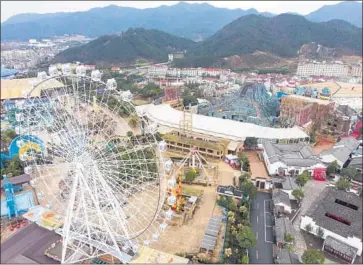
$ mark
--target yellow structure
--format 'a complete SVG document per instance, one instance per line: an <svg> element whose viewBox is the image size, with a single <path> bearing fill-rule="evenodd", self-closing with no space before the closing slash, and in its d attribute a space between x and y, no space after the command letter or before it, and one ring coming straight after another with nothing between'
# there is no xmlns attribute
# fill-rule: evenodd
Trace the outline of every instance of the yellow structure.
<svg viewBox="0 0 363 265"><path fill-rule="evenodd" d="M29 150L33 150L38 153L42 150L41 149L39 145L33 142L29 142L25 143L20 149L19 147L19 155L23 155L27 153Z"/></svg>
<svg viewBox="0 0 363 265"><path fill-rule="evenodd" d="M99 108L99 105L98 107L96 96L93 96L93 107L95 112L98 112Z"/></svg>
<svg viewBox="0 0 363 265"><path fill-rule="evenodd" d="M189 259L181 257L150 248L148 247L142 246L139 251L139 252L132 261L129 262L132 264L187 264L189 261Z"/></svg>
<svg viewBox="0 0 363 265"><path fill-rule="evenodd" d="M206 141L193 137L182 137L172 133L168 133L163 135L162 137L168 146L168 153L174 153L188 154L190 151L193 145L201 155L206 158L218 160L223 158L224 155L227 151L228 141Z"/></svg>
<svg viewBox="0 0 363 265"><path fill-rule="evenodd" d="M22 79L1 80L1 100L10 99L14 99L23 98L23 92L27 90L30 92L32 88L31 82L37 82L37 78L26 78ZM37 97L41 95L41 91L45 89L62 87L64 85L56 79L51 79L41 83L37 86L35 88L30 94L31 97Z"/></svg>

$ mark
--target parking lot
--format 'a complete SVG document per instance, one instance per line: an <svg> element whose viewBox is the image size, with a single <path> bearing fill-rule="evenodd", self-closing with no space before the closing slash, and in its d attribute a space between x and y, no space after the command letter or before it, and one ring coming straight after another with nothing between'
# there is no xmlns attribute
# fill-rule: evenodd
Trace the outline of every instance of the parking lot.
<svg viewBox="0 0 363 265"><path fill-rule="evenodd" d="M255 199L251 202L251 225L256 237L257 241L256 247L249 249L249 260L251 264L273 264L273 260L272 245L274 241L273 232L273 215L271 211L270 205L271 201L271 194L263 192L258 192Z"/></svg>

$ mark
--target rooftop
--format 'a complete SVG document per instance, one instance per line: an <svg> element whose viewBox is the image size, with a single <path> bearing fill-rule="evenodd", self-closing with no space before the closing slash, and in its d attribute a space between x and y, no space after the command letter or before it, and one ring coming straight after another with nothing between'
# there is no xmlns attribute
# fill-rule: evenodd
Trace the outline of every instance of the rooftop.
<svg viewBox="0 0 363 265"><path fill-rule="evenodd" d="M312 150L311 146L306 143L284 144L276 144L269 142L264 142L263 146L269 159L270 163L275 163L280 161L288 166L309 167L321 163L316 157Z"/></svg>
<svg viewBox="0 0 363 265"><path fill-rule="evenodd" d="M272 178L272 180L276 187L277 188L281 188L284 190L293 190L301 187L296 183L295 178L293 178L289 176L285 176L284 178ZM282 184L280 185L276 185L277 184Z"/></svg>
<svg viewBox="0 0 363 265"><path fill-rule="evenodd" d="M235 141L245 140L246 137L255 137L261 139L303 139L308 137L307 134L297 127L289 128L277 128L265 127L253 124L207 116L195 114L192 114L193 132L203 134ZM179 129L180 122L183 116L181 111L174 109L169 105L164 104L158 105L149 104L149 105L136 106L136 110L141 113L145 113L148 118L159 125L165 126L177 129Z"/></svg>
<svg viewBox="0 0 363 265"><path fill-rule="evenodd" d="M288 250L289 249L281 249L277 255L277 258L276 263L279 264L299 264L301 263L297 254L293 252Z"/></svg>
<svg viewBox="0 0 363 265"><path fill-rule="evenodd" d="M289 199L289 194L285 192L280 189L274 189L272 195L272 199L274 204L278 204L281 203L287 206L291 207L290 198Z"/></svg>
<svg viewBox="0 0 363 265"><path fill-rule="evenodd" d="M8 178L10 182L14 185L19 185L27 183L31 182L30 181L30 175L26 174L24 174L17 176ZM1 180L1 188L3 185L3 180Z"/></svg>
<svg viewBox="0 0 363 265"><path fill-rule="evenodd" d="M10 238L1 244L1 263L15 263L13 264L22 263L52 264L56 264L60 262L58 262L44 255L45 250L54 242L61 238L59 235L52 231L42 228L35 224L30 224L15 234Z"/></svg>
<svg viewBox="0 0 363 265"><path fill-rule="evenodd" d="M319 195L313 203L309 210L307 211L306 216L310 217L315 221L317 226L320 226L344 237L350 237L354 236L362 239L362 200L358 195L341 190L338 190L332 187L326 187Z"/></svg>
<svg viewBox="0 0 363 265"><path fill-rule="evenodd" d="M319 155L322 156L326 156L331 155L333 156L339 161L343 164L347 161L350 155L353 151L359 147L359 141L358 141L353 137L347 137L336 143L333 147L328 150L324 151Z"/></svg>
<svg viewBox="0 0 363 265"><path fill-rule="evenodd" d="M181 257L171 254L167 253L147 247L143 246L141 248L132 261L130 261L130 264L149 264L156 263L154 264L169 263L186 264L190 261L186 258Z"/></svg>
<svg viewBox="0 0 363 265"><path fill-rule="evenodd" d="M23 98L23 91L26 90L31 89L31 82L33 82L37 80L36 78L26 78L22 79L1 80L1 100L8 99ZM35 88L31 93L32 98L33 97L39 97L41 92L41 90L51 88L61 87L64 85L55 79L50 79L43 82L37 86Z"/></svg>
<svg viewBox="0 0 363 265"><path fill-rule="evenodd" d="M350 257L354 257L357 253L358 249L347 244L337 239L330 236L327 236L324 243L325 246L329 246L334 249Z"/></svg>
<svg viewBox="0 0 363 265"><path fill-rule="evenodd" d="M325 100L314 98L312 98L304 96L291 94L292 95L288 95L288 97L297 99L308 102L321 104L322 105L327 105L332 102Z"/></svg>
<svg viewBox="0 0 363 265"><path fill-rule="evenodd" d="M277 217L275 223L276 239L277 243L285 243L285 241L284 236L285 238L285 233L288 233L294 236L294 230L293 226L291 222L288 218L282 217L278 218Z"/></svg>

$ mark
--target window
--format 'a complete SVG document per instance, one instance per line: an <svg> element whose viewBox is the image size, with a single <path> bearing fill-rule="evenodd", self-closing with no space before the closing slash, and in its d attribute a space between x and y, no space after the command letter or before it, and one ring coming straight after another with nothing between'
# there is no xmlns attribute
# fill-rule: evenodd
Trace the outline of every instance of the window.
<svg viewBox="0 0 363 265"><path fill-rule="evenodd" d="M354 210L358 210L358 207L354 205L344 201L342 201L338 199L336 199L335 202L336 203L349 208Z"/></svg>
<svg viewBox="0 0 363 265"><path fill-rule="evenodd" d="M343 218L339 216L333 215L335 214L326 213L325 216L335 220L346 225L350 226L351 224L351 222L346 220Z"/></svg>

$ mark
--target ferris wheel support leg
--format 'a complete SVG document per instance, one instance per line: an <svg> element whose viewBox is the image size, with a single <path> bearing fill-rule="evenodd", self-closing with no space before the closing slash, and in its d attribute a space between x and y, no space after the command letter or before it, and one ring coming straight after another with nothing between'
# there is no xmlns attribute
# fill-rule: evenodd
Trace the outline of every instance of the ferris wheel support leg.
<svg viewBox="0 0 363 265"><path fill-rule="evenodd" d="M77 174L76 173L76 177L73 183L72 189L71 196L64 225L62 232L63 241L61 263L66 263L66 258L67 248L69 241L69 233L71 225L71 221L73 216L73 211L74 203L76 195L76 191L79 179L78 178Z"/></svg>

